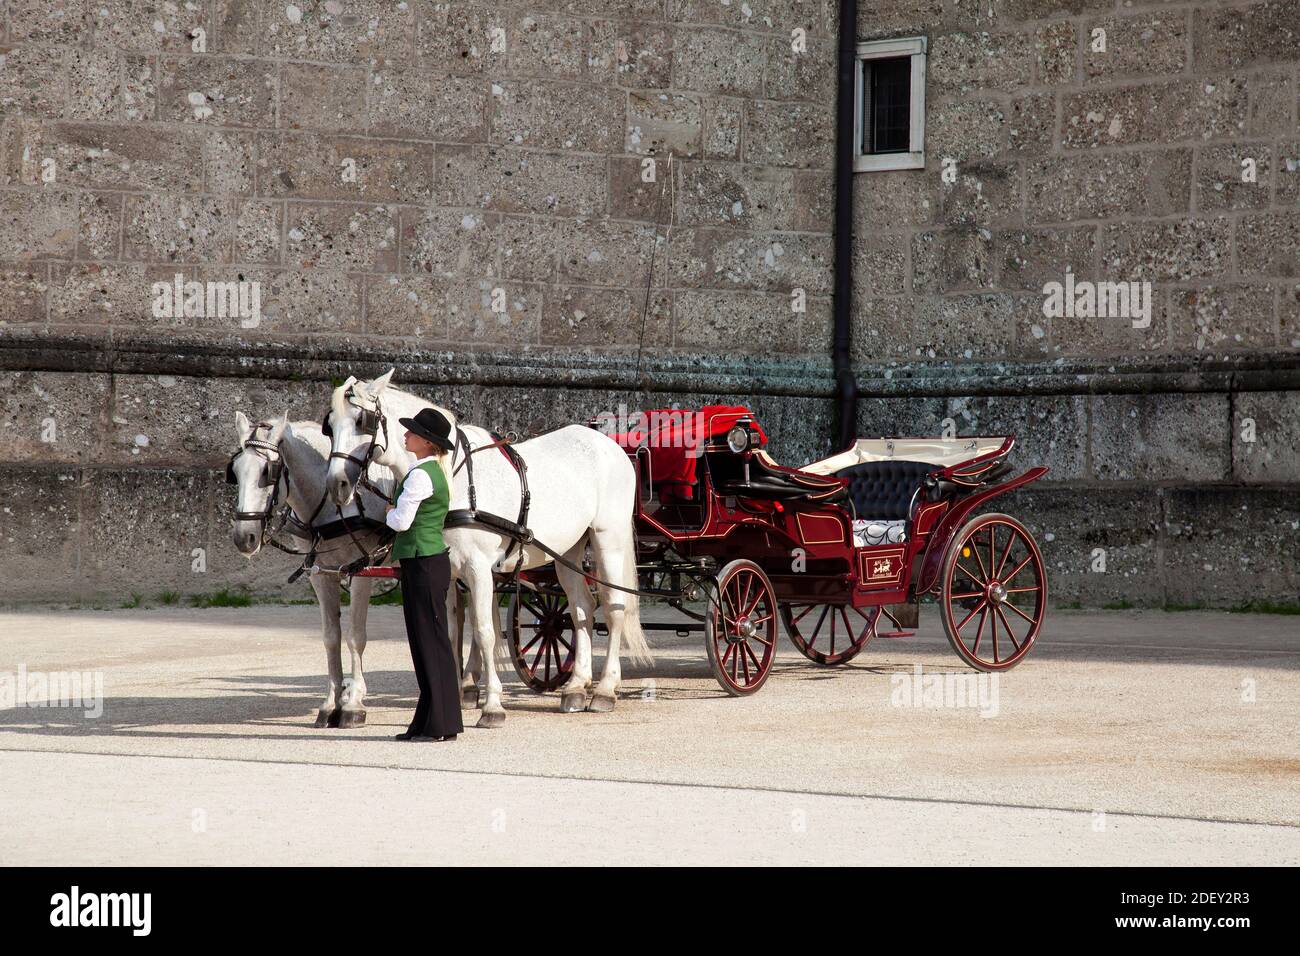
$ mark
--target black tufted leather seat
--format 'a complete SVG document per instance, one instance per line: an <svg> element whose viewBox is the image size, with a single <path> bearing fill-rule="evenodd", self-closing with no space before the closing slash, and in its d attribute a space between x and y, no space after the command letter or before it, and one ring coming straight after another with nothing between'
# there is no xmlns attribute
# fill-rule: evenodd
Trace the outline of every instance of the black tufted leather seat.
<svg viewBox="0 0 1300 956"><path fill-rule="evenodd" d="M834 473L836 477L847 478L849 482L847 492L859 518L886 520L904 520L909 518L908 509L914 495L927 473L939 470L939 466L930 463L901 460L867 462L845 468Z"/></svg>

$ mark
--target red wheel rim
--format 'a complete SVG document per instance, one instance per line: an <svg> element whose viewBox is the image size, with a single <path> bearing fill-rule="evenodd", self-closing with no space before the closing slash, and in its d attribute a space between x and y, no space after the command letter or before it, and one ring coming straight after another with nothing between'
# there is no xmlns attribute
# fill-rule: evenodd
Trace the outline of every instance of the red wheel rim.
<svg viewBox="0 0 1300 956"><path fill-rule="evenodd" d="M976 665L991 671L1012 667L1029 651L1039 632L1046 607L1046 582L1041 555L1034 541L1020 526L995 518L978 524L959 541L945 581L943 600L949 633Z"/></svg>
<svg viewBox="0 0 1300 956"><path fill-rule="evenodd" d="M567 599L562 595L544 593L520 592L520 606L514 609L512 635L516 670L522 680L537 691L555 690L568 680L573 670L574 646L572 635L572 621L568 612Z"/></svg>
<svg viewBox="0 0 1300 956"><path fill-rule="evenodd" d="M756 688L764 681L775 651L776 637L776 609L774 599L762 575L753 568L740 567L719 584L718 602L710 607L714 653L718 664L716 676L742 694Z"/></svg>
<svg viewBox="0 0 1300 956"><path fill-rule="evenodd" d="M810 604L782 604L783 621L792 643L809 659L824 665L831 666L847 662L857 655L877 633L876 627L882 612L879 607L859 608L848 605Z"/></svg>

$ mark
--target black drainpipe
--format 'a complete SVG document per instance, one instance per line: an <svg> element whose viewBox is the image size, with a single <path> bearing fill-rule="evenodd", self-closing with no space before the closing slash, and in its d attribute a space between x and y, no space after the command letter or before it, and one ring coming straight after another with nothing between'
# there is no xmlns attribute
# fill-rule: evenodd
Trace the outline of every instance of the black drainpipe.
<svg viewBox="0 0 1300 956"><path fill-rule="evenodd" d="M858 388L851 361L852 276L852 199L854 151L857 0L840 0L837 106L836 171L834 238L834 326L832 356L836 385L837 416L833 427L834 452L848 448L855 438Z"/></svg>

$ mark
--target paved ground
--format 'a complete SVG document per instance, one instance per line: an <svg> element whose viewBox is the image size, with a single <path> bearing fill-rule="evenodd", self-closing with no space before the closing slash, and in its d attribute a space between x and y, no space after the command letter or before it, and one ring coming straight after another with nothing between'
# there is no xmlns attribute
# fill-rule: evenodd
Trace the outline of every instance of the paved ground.
<svg viewBox="0 0 1300 956"><path fill-rule="evenodd" d="M613 862L631 864L744 862L869 863L1300 864L1300 629L1295 618L1204 613L1056 612L1035 654L1000 680L981 708L899 706L917 663L929 674L965 673L924 608L921 633L909 641L879 641L847 668L819 669L786 646L767 685L753 699L726 698L711 679L700 639L652 635L659 656L653 668L633 668L615 714L560 715L557 697L534 697L508 676L506 727L468 731L453 745L410 745L387 739L406 724L415 693L398 607L372 610L367 726L350 730L316 730L310 725L324 692L324 669L313 607L0 612L0 681L6 671L102 671L105 713L95 720L70 709L0 709L0 824L7 862L44 864Z"/></svg>

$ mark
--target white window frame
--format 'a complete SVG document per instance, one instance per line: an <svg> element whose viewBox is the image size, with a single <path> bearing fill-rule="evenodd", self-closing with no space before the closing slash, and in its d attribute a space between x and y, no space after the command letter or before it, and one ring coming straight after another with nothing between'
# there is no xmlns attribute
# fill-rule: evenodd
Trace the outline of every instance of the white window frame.
<svg viewBox="0 0 1300 956"><path fill-rule="evenodd" d="M926 37L859 42L856 49L854 133L854 172L905 169L924 169L924 163ZM909 152L869 154L863 154L864 133L863 122L866 92L864 62L875 59L898 58L910 55L911 64L909 117L910 125Z"/></svg>

